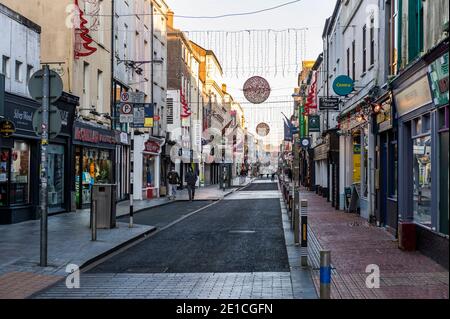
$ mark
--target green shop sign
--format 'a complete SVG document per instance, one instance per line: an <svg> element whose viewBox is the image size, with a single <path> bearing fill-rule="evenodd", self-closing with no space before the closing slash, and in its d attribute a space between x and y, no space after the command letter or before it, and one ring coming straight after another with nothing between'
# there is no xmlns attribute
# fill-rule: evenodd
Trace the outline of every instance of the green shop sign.
<svg viewBox="0 0 450 319"><path fill-rule="evenodd" d="M310 115L308 118L308 124L309 132L320 132L320 116L318 115Z"/></svg>
<svg viewBox="0 0 450 319"><path fill-rule="evenodd" d="M354 89L354 80L347 76L343 75L341 75L336 78L333 84L333 89L336 94L340 96L346 96L352 93Z"/></svg>
<svg viewBox="0 0 450 319"><path fill-rule="evenodd" d="M434 102L435 106L440 106L445 105L449 103L449 54L448 52L438 59L429 66L429 73L431 89L433 94Z"/></svg>

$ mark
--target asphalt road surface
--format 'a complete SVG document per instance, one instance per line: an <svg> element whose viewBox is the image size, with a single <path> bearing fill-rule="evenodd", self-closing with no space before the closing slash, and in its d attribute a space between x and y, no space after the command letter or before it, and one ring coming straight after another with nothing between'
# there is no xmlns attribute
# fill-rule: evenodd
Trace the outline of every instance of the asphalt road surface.
<svg viewBox="0 0 450 319"><path fill-rule="evenodd" d="M215 272L278 272L289 271L289 266L282 225L279 199L253 199L223 200L202 211L191 216L169 228L119 254L90 270L90 273L192 273ZM191 203L181 202L156 208L144 213L136 214L135 223L150 223L164 225L170 220L174 220L209 204L209 202L197 202ZM252 184L244 190L272 190L277 189L277 184Z"/></svg>

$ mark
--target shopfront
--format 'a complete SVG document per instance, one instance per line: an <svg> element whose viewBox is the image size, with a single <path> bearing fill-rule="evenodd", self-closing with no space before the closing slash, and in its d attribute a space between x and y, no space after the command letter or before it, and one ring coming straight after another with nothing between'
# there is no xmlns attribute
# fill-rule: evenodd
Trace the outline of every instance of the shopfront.
<svg viewBox="0 0 450 319"><path fill-rule="evenodd" d="M340 207L350 212L358 213L365 219L370 220L371 216L371 199L369 190L372 181L370 173L372 158L370 155L373 148L371 144L370 121L368 116L363 114L363 111L356 109L351 113L345 114L340 123L340 132L339 169L339 177Z"/></svg>
<svg viewBox="0 0 450 319"><path fill-rule="evenodd" d="M160 197L160 184L161 178L160 174L162 149L166 141L153 137L149 136L149 134L135 135L134 156L134 199L139 200L156 198Z"/></svg>
<svg viewBox="0 0 450 319"><path fill-rule="evenodd" d="M5 93L5 107L4 116L15 124L16 132L10 137L0 138L0 224L10 224L38 218L39 192L40 139L34 132L32 121L34 112L41 106L35 101L18 95ZM71 188L72 164L71 155L72 149L70 141L72 134L72 126L75 109L79 99L64 92L60 99L55 103L60 111L62 119L61 133L55 138L51 139L48 148L48 202L50 214L70 211L72 207L71 202Z"/></svg>
<svg viewBox="0 0 450 319"><path fill-rule="evenodd" d="M448 257L445 261L444 255L448 254L448 43L437 48L425 56L394 81L394 98L398 116L398 131L399 187L398 191L400 228L403 228L412 221L415 225L416 248L448 268ZM445 62L439 64L439 68L446 69L446 80L444 75L443 81L438 79L433 72L433 63L440 60ZM436 85L440 85L439 94L447 95L447 100L443 103L435 91Z"/></svg>
<svg viewBox="0 0 450 319"><path fill-rule="evenodd" d="M388 92L375 102L378 109L376 114L374 114L375 122L376 145L375 168L375 189L376 193L375 212L376 219L378 226L386 228L392 235L397 236L398 224L398 148L397 131L395 123L395 111L393 103L392 93Z"/></svg>
<svg viewBox="0 0 450 319"><path fill-rule="evenodd" d="M73 140L75 156L75 200L77 208L86 208L90 206L91 200L91 189L94 184L113 184L117 181L114 174L116 165L115 158L116 145L118 144L116 132L99 125L94 125L86 122L76 121L74 127L74 135Z"/></svg>

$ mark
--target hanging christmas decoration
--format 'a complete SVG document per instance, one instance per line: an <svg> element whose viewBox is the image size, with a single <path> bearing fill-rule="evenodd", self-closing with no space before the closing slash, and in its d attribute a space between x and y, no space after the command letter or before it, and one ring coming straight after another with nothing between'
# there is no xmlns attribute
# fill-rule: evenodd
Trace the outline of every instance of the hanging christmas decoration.
<svg viewBox="0 0 450 319"><path fill-rule="evenodd" d="M245 98L250 102L254 104L260 104L264 102L269 98L271 91L270 85L267 80L259 76L254 76L247 80L244 85L243 89Z"/></svg>
<svg viewBox="0 0 450 319"><path fill-rule="evenodd" d="M191 112L182 89L180 89L180 99L182 108L181 109L181 118L187 118L191 116Z"/></svg>
<svg viewBox="0 0 450 319"><path fill-rule="evenodd" d="M98 49L90 45L94 40L89 36L90 27L96 24L95 20L90 25L88 19L87 21L85 17L85 13L81 9L79 5L79 0L74 0L74 3L75 17L72 21L75 31L74 51L74 55L76 59L83 57L89 56L96 52Z"/></svg>
<svg viewBox="0 0 450 319"><path fill-rule="evenodd" d="M264 137L268 136L270 132L270 128L268 124L263 122L259 124L258 124L256 128L256 131L259 136Z"/></svg>

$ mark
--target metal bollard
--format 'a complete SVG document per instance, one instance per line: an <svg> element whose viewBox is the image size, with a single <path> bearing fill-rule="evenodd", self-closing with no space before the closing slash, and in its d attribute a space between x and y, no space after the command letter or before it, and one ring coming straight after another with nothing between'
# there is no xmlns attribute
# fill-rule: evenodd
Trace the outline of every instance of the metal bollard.
<svg viewBox="0 0 450 319"><path fill-rule="evenodd" d="M306 200L301 200L300 207L300 212L301 234L301 264L304 268L308 266L308 235L307 217L308 201Z"/></svg>
<svg viewBox="0 0 450 319"><path fill-rule="evenodd" d="M92 237L92 241L96 241L97 239L97 201L95 200L93 200L91 204L91 219Z"/></svg>
<svg viewBox="0 0 450 319"><path fill-rule="evenodd" d="M300 194L297 190L294 194L294 210L293 223L294 237L294 241L295 245L299 245L300 243L300 234L299 219L300 221L299 213L300 207L299 209L300 203Z"/></svg>
<svg viewBox="0 0 450 319"><path fill-rule="evenodd" d="M328 251L320 251L320 299L330 299L331 295L330 286L331 288L331 252L327 250Z"/></svg>

